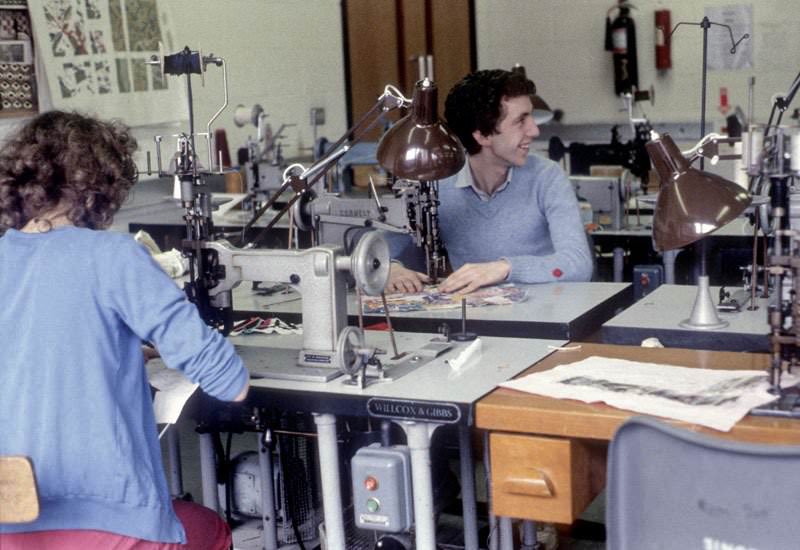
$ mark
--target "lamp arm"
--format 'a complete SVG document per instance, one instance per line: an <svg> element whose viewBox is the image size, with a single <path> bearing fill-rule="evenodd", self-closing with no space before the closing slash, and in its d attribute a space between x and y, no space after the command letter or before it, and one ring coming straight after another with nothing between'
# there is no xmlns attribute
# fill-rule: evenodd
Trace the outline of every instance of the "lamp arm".
<svg viewBox="0 0 800 550"><path fill-rule="evenodd" d="M715 133L710 133L703 137L695 146L688 150L681 152L682 156L691 162L701 157L710 159L712 165L716 165L719 160L732 160L741 158L741 154L729 154L719 155L719 144L722 143L732 144L740 142L741 138L728 137Z"/></svg>
<svg viewBox="0 0 800 550"><path fill-rule="evenodd" d="M250 221L243 227L240 239L243 247L247 232L256 222L278 199L291 185L295 194L267 225L247 246L255 246L280 219L304 193L311 189L316 182L370 130L380 119L383 114L398 108L407 107L412 103L397 88L391 85L387 85L372 107L331 146L328 153L302 172L299 176L291 175L291 169L298 165L293 165L284 172L284 179L281 185L269 200L254 215Z"/></svg>
<svg viewBox="0 0 800 550"><path fill-rule="evenodd" d="M800 72L795 78L789 90L785 96L779 96L775 99L775 103L778 109L780 109L782 112L788 109L797 92L800 87Z"/></svg>
<svg viewBox="0 0 800 550"><path fill-rule="evenodd" d="M407 98L395 87L391 85L387 85L384 89L383 93L378 97L375 104L350 128L331 146L329 150L334 151L345 142L349 142L351 146L360 141L363 137L377 122L382 114L398 108L409 107L412 101ZM376 114L380 111L380 115Z"/></svg>

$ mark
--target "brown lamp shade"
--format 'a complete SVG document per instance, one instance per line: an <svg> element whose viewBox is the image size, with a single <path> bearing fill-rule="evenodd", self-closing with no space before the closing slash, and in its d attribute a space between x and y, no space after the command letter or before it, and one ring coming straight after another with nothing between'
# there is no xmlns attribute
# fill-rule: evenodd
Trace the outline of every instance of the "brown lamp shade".
<svg viewBox="0 0 800 550"><path fill-rule="evenodd" d="M421 181L433 181L448 177L460 171L466 159L463 147L457 138L442 121L438 119L436 110L437 100L437 86L427 78L416 84L412 99L411 112L394 125L382 136L377 149L377 159L381 166L397 177L405 179Z"/></svg>
<svg viewBox="0 0 800 550"><path fill-rule="evenodd" d="M689 245L725 225L740 215L751 202L751 197L745 189L730 181L714 174L692 168L668 134L664 134L645 145L654 167L661 181L661 188L657 199L653 221L653 239L656 250L660 251L676 249Z"/></svg>
<svg viewBox="0 0 800 550"><path fill-rule="evenodd" d="M551 121L554 115L552 110L549 106L538 94L534 94L531 98L533 108L532 115L536 124L541 125Z"/></svg>

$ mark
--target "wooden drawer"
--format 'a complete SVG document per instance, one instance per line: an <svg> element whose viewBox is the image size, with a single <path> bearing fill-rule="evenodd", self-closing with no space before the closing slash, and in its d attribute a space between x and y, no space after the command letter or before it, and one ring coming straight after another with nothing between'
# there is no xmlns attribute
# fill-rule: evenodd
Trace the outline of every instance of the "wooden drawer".
<svg viewBox="0 0 800 550"><path fill-rule="evenodd" d="M581 440L573 440L498 433L491 433L490 438L490 451L492 487L492 505L495 515L565 524L571 524L589 504L595 495L590 481L590 450Z"/></svg>

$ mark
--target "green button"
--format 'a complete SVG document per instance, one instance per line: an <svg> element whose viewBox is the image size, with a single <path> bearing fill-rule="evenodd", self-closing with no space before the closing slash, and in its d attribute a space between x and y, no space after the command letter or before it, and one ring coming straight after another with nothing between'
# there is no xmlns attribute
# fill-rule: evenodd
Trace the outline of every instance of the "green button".
<svg viewBox="0 0 800 550"><path fill-rule="evenodd" d="M369 498L366 503L367 510L371 513L373 513L377 512L380 508L380 504L378 500L374 498Z"/></svg>

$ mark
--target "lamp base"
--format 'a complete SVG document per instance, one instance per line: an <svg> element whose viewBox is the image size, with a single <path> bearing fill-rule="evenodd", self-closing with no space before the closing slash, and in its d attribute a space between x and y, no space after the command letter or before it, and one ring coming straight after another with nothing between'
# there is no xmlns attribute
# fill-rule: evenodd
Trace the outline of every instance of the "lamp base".
<svg viewBox="0 0 800 550"><path fill-rule="evenodd" d="M683 320L679 325L683 328L699 330L712 330L724 328L729 325L728 321L724 321L719 318L710 291L709 276L700 276L698 279L698 288L690 318Z"/></svg>

